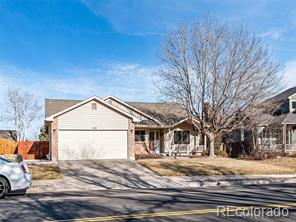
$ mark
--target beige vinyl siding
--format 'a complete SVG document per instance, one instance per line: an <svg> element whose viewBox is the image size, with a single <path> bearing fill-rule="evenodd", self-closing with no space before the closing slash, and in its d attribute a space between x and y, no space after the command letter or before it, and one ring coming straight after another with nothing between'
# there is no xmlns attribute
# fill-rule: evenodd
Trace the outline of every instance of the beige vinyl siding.
<svg viewBox="0 0 296 222"><path fill-rule="evenodd" d="M138 118L140 120L147 120L147 118L141 114L125 106L120 103L119 103L111 98L107 99L106 102L107 102L113 106L133 116L134 117Z"/></svg>
<svg viewBox="0 0 296 222"><path fill-rule="evenodd" d="M62 115L58 117L58 124L60 130L66 129L79 130L128 130L128 117L125 116L94 100L93 100ZM96 110L92 109L92 103L96 103L97 108Z"/></svg>
<svg viewBox="0 0 296 222"><path fill-rule="evenodd" d="M179 146L187 147L188 149L188 151L190 151L196 148L199 143L200 139L200 135L198 135L197 131L194 131L191 125L185 122L180 124L174 128L170 129L171 130L166 129L164 132L164 140L165 152L169 152L170 150L174 150ZM189 139L190 143L188 144L174 144L174 131L189 131L190 137Z"/></svg>

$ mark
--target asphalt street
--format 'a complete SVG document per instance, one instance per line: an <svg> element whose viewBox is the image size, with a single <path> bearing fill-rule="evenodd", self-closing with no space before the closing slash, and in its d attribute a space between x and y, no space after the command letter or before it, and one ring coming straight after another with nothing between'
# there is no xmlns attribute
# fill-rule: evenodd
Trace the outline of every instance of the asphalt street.
<svg viewBox="0 0 296 222"><path fill-rule="evenodd" d="M266 185L236 186L188 189L140 189L118 190L95 191L84 193L79 192L67 193L55 193L23 195L12 195L3 200L0 200L0 220L3 221L296 221L296 184L279 184L277 185ZM289 215L279 217L276 215L269 217L265 214L258 217L254 215L232 216L238 212L251 212L246 210L256 208L263 209L288 209ZM217 215L217 205L222 209L227 206L231 206L228 216L224 212Z"/></svg>

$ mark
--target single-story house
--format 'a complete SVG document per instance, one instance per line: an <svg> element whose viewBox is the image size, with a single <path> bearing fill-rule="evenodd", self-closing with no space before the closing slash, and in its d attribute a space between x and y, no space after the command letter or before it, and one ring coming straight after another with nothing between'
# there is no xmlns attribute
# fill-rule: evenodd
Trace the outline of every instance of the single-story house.
<svg viewBox="0 0 296 222"><path fill-rule="evenodd" d="M165 103L124 102L114 96L109 96L103 99L94 96L85 100L71 100L49 99L45 99L45 125L49 135L50 155L52 160L69 160L92 159L135 159L135 154L149 153L153 152L165 155L169 155L173 153L180 153L190 154L193 150L200 153L209 147L209 139L212 134L202 135L198 129L199 121L195 118L189 117L185 111L177 104Z"/></svg>

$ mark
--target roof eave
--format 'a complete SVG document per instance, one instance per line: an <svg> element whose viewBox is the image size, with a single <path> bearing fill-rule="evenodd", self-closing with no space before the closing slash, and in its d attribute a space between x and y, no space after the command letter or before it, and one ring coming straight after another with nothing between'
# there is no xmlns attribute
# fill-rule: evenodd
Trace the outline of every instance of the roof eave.
<svg viewBox="0 0 296 222"><path fill-rule="evenodd" d="M125 102L124 102L116 97L111 95L108 96L103 99L104 101L108 99L112 99L131 109L148 118L155 121L160 124L162 123L158 120L149 115L138 109L130 105Z"/></svg>

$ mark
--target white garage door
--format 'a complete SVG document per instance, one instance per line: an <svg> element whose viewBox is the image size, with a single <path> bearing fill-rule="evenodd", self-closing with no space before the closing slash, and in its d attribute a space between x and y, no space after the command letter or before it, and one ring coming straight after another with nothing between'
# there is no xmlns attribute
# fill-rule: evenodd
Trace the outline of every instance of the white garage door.
<svg viewBox="0 0 296 222"><path fill-rule="evenodd" d="M127 159L127 131L111 131L113 130L105 131L89 131L67 130L60 130L58 137L58 160L68 160L91 159Z"/></svg>

